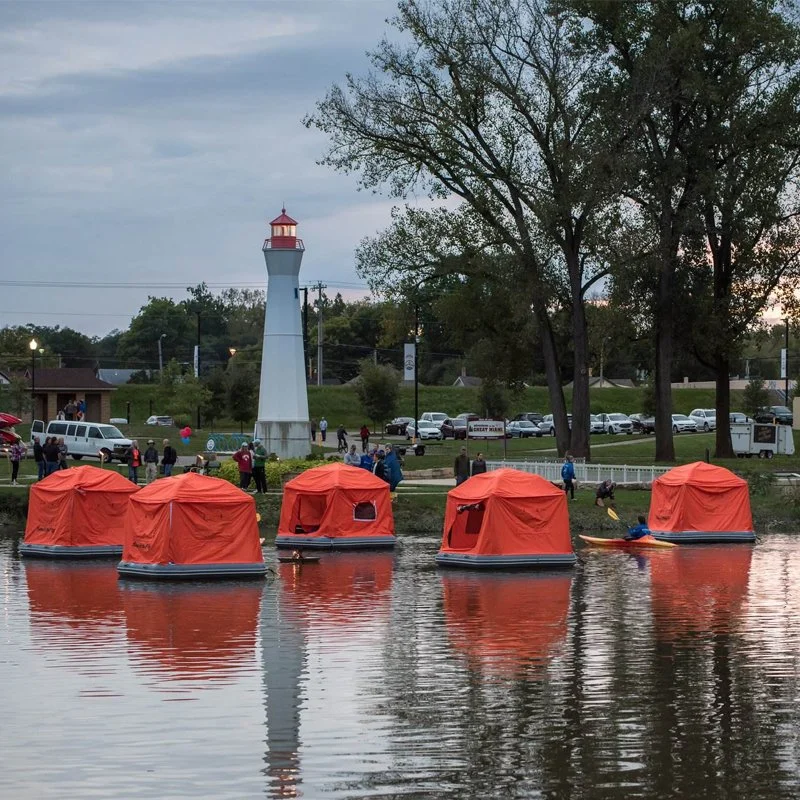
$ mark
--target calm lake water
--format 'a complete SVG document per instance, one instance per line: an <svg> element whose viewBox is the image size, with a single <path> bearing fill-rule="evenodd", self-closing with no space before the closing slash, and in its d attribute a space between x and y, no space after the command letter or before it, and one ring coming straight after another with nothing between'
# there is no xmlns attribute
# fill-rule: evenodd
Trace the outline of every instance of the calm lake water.
<svg viewBox="0 0 800 800"><path fill-rule="evenodd" d="M601 798L798 798L800 789L800 538L773 535L757 546L690 547L639 554L583 550L576 570L543 575L444 573L431 566L437 540L407 536L399 553L327 554L319 565L281 565L266 583L154 585L118 581L112 563L60 564L18 560L12 541L0 541L2 600L0 623L0 797L5 798Z"/></svg>

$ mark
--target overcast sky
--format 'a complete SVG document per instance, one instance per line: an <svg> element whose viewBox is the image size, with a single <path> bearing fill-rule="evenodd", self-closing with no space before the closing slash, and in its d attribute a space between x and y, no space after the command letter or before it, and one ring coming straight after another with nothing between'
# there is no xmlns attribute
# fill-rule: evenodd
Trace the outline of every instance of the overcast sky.
<svg viewBox="0 0 800 800"><path fill-rule="evenodd" d="M150 294L185 297L183 290L158 288L158 284L230 284L266 282L261 246L270 219L279 214L282 203L296 220L306 246L300 282L322 280L354 293L360 283L353 268L353 249L360 239L387 225L392 201L356 190L356 181L315 164L325 147L325 138L301 126L301 118L347 70L362 74L367 68L366 50L376 46L395 7L394 0L262 0L258 2L57 2L41 3L0 1L0 231L0 280L146 283L151 289L67 289L0 286L0 325L33 323L66 325L97 336L125 325Z"/></svg>

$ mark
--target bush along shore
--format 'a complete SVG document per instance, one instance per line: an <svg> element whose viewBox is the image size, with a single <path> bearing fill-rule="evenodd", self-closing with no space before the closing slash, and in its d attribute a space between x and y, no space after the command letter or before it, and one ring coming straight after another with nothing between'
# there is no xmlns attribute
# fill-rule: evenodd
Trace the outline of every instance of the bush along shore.
<svg viewBox="0 0 800 800"><path fill-rule="evenodd" d="M800 531L800 487L776 485L769 475L756 475L750 483L751 501L755 529L758 534ZM401 487L393 503L396 530L399 535L412 534L441 535L446 498L448 487ZM576 499L568 504L572 531L574 535L586 531L602 531L609 535L620 532L625 526L610 519L605 510L594 506L594 492L587 488L576 493ZM28 489L4 487L0 489L0 536L18 537L23 529L28 506ZM264 495L254 495L257 509L261 517L260 528L268 543L274 539L280 515L282 493L276 488ZM647 513L650 501L650 491L643 489L625 489L617 489L617 510L623 521L635 520L637 515Z"/></svg>

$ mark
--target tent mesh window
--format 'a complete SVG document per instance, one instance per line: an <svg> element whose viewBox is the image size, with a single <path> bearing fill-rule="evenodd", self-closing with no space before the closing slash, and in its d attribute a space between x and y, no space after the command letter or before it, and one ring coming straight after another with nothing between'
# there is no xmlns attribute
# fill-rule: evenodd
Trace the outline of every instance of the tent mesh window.
<svg viewBox="0 0 800 800"><path fill-rule="evenodd" d="M355 503L353 509L353 519L356 521L374 521L377 517L377 510L374 502L370 501Z"/></svg>

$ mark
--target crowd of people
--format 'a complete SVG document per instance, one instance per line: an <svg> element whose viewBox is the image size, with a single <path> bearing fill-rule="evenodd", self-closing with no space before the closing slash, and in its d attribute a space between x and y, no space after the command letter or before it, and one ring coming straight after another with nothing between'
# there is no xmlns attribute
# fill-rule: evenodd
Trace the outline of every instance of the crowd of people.
<svg viewBox="0 0 800 800"><path fill-rule="evenodd" d="M84 399L76 400L71 398L62 409L57 412L57 420L76 421L84 421L86 414L86 404Z"/></svg>
<svg viewBox="0 0 800 800"><path fill-rule="evenodd" d="M400 455L391 443L382 447L374 446L370 449L366 449L359 455L356 444L352 444L344 456L343 461L346 465L369 470L379 478L389 484L390 490L394 491L403 479L402 466L402 460Z"/></svg>

